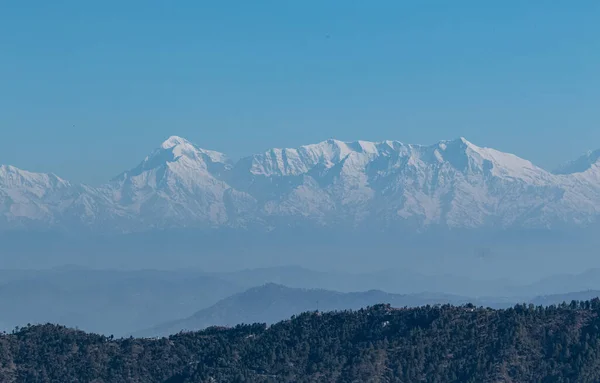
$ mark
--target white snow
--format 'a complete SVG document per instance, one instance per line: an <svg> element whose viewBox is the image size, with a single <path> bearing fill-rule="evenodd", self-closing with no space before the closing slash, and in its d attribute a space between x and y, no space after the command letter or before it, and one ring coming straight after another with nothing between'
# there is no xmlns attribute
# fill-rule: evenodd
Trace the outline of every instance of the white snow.
<svg viewBox="0 0 600 383"><path fill-rule="evenodd" d="M178 136L171 136L161 144L161 148L164 149L168 149L172 148L176 146L187 146L191 145L190 142L185 139Z"/></svg>
<svg viewBox="0 0 600 383"><path fill-rule="evenodd" d="M297 148L274 149L231 163L225 154L203 149L178 136L171 136L137 166L98 188L71 183L51 174L32 173L9 166L0 166L0 214L9 223L24 218L51 226L58 222L95 227L98 223L124 230L143 230L153 227L272 226L271 220L288 218L291 225L298 218L311 221L316 225L358 225L367 221L383 224L409 219L417 230L430 225L471 228L492 225L507 227L521 226L538 227L567 224L584 225L595 222L600 214L600 151L590 152L558 172L550 173L519 157L490 148L479 147L463 138L428 146L403 144L397 141L370 142L366 141L345 142L333 139Z"/></svg>

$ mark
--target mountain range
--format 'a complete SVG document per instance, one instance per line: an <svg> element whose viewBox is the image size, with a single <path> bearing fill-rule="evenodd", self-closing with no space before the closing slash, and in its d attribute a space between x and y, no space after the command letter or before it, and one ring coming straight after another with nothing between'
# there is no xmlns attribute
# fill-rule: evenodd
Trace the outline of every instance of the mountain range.
<svg viewBox="0 0 600 383"><path fill-rule="evenodd" d="M180 137L171 136L134 168L124 172L99 187L70 182L52 174L33 173L10 166L0 166L0 229L86 230L93 232L136 232L157 229L190 228L222 228L270 230L289 226L332 227L339 229L367 228L381 230L409 229L416 232L435 227L455 229L492 228L540 228L581 227L597 222L600 212L600 151L591 152L551 173L515 155L477 146L462 138L426 146L405 144L397 141L369 142L364 141L348 142L330 140L293 149L278 149L232 161L225 154L203 149Z"/></svg>

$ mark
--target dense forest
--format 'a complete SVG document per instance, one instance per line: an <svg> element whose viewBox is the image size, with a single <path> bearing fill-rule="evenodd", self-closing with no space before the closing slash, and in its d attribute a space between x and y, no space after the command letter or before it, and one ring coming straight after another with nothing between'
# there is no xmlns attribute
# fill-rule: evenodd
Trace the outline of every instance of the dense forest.
<svg viewBox="0 0 600 383"><path fill-rule="evenodd" d="M0 336L0 382L151 382L172 383L195 382L513 382L600 382L600 299L548 307L521 305L500 311L469 305L458 307L448 305L395 309L387 305L379 305L356 311L322 313L312 312L302 314L269 327L263 324L243 325L232 328L212 328L199 332L183 333L160 339L115 339L54 325L28 326Z"/></svg>

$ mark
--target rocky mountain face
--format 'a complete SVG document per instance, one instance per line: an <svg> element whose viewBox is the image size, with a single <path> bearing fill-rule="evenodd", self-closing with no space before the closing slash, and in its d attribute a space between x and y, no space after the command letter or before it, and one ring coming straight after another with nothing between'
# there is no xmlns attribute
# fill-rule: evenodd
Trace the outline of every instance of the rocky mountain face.
<svg viewBox="0 0 600 383"><path fill-rule="evenodd" d="M492 149L479 147L462 138L429 146L410 145L395 141L373 142L344 142L332 140L293 149L274 149L233 162L224 154L200 148L181 137L170 137L133 169L123 172L105 185L94 187L69 182L51 174L32 173L9 166L0 166L0 228L83 229L100 232L130 232L170 228L236 228L269 230L283 226L306 225L313 227L408 229L419 231L432 227L457 228L546 228L585 226L596 222L600 214L600 151L592 152L554 172L548 172L517 156Z"/></svg>

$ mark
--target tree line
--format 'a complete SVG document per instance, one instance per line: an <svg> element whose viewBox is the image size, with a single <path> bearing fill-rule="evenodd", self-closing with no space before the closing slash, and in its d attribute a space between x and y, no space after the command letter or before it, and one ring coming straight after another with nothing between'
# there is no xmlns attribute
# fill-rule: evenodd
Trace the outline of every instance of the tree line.
<svg viewBox="0 0 600 383"><path fill-rule="evenodd" d="M263 324L238 325L232 328L214 327L198 332L181 333L165 338L156 339L114 338L85 332L56 325L29 325L0 336L0 382L145 382L175 383L200 382L463 382L469 383L492 382L600 382L600 299L550 306L518 305L509 309L497 310L469 305L461 306L441 305L399 309L382 304L355 311L307 312L270 326Z"/></svg>

